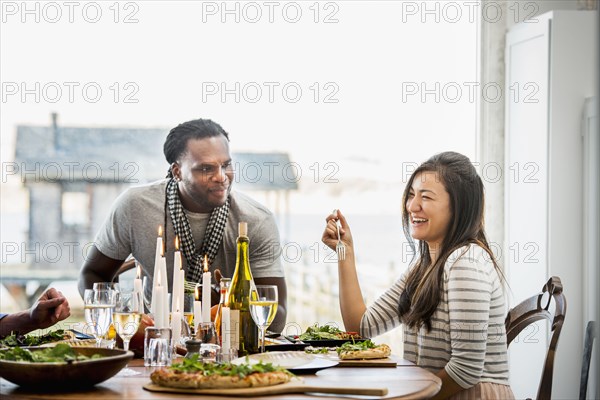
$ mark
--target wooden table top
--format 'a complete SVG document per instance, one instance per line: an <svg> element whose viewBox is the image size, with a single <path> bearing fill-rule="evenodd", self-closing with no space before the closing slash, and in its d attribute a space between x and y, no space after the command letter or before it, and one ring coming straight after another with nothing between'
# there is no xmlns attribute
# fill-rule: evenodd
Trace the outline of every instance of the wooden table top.
<svg viewBox="0 0 600 400"><path fill-rule="evenodd" d="M314 375L301 375L306 385L384 388L388 388L388 395L381 399L418 399L429 398L438 392L441 386L441 380L434 374L401 359L397 368L354 367L338 367L330 368L319 371ZM38 393L24 390L4 379L0 379L0 399L63 399L67 400L82 399L168 399L178 399L199 398L198 394L186 394L158 393L145 390L143 386L151 382L149 376L153 369L143 367L143 360L137 358L129 363L129 367L139 372L139 375L121 377L116 376L89 389L74 392ZM309 398L331 398L332 395L319 396L312 393L311 395L295 394L288 394L272 396L250 397L254 399L270 399L279 398L286 399ZM202 399L215 399L222 400L226 398L222 396L212 396L202 395Z"/></svg>

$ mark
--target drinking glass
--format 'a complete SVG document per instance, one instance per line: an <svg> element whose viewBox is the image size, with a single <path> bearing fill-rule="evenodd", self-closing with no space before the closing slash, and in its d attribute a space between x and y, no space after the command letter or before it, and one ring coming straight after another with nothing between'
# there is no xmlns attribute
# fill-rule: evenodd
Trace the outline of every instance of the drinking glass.
<svg viewBox="0 0 600 400"><path fill-rule="evenodd" d="M191 323L193 319L193 301L194 299L193 294L189 294L185 293L184 296L184 303L183 310L180 309L181 314L182 312L180 337L178 339L176 344L175 340L173 343L174 351L178 345L184 346L186 341L192 337L192 333L191 329L192 325ZM170 293L167 295L168 299L169 310L172 310L172 303L173 295ZM169 312L169 322L172 323L172 312ZM187 300L189 296L191 298L191 302Z"/></svg>
<svg viewBox="0 0 600 400"><path fill-rule="evenodd" d="M254 321L259 328L261 333L261 352L264 353L265 349L265 335L267 327L272 323L277 311L278 301L278 295L277 286L273 285L256 285L250 288L250 312Z"/></svg>
<svg viewBox="0 0 600 400"><path fill-rule="evenodd" d="M107 333L111 324L112 311L115 306L115 300L114 296L115 292L112 290L100 290L86 289L84 293L84 312L87 325L91 328L93 334L96 339L96 343L97 347L101 347L101 343L103 338Z"/></svg>
<svg viewBox="0 0 600 400"><path fill-rule="evenodd" d="M113 290L118 291L119 287L118 283L112 282L94 282L93 285L93 290Z"/></svg>
<svg viewBox="0 0 600 400"><path fill-rule="evenodd" d="M114 348L115 343L116 339L116 332L114 326L114 324L111 319L111 323L107 332L101 339L100 343L103 343L103 347ZM119 287L118 283L114 282L93 282L93 290L109 290L118 291Z"/></svg>
<svg viewBox="0 0 600 400"><path fill-rule="evenodd" d="M200 352L200 356L203 363L216 362L218 353L219 353L221 348L216 331L214 322L203 322L198 325L198 331L195 338L201 341Z"/></svg>
<svg viewBox="0 0 600 400"><path fill-rule="evenodd" d="M135 291L121 291L116 293L115 298L115 305L113 315L114 324L116 331L123 340L123 347L126 352L129 348L129 342L138 329L143 312L143 304L142 293ZM138 373L126 366L120 373L122 375L133 375Z"/></svg>
<svg viewBox="0 0 600 400"><path fill-rule="evenodd" d="M194 322L194 304L195 298L193 293L184 293L184 298L183 315L187 324L189 328L189 332L190 332L189 336L191 336L192 329L198 321Z"/></svg>

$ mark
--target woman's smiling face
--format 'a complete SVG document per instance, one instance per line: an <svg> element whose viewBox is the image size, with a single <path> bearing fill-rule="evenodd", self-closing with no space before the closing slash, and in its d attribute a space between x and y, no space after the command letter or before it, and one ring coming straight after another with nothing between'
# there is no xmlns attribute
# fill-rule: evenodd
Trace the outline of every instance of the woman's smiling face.
<svg viewBox="0 0 600 400"><path fill-rule="evenodd" d="M413 181L405 203L406 210L409 216L411 235L414 239L427 242L430 247L440 247L446 235L452 216L451 211L450 198L439 176L436 172L429 172L425 171L416 175Z"/></svg>

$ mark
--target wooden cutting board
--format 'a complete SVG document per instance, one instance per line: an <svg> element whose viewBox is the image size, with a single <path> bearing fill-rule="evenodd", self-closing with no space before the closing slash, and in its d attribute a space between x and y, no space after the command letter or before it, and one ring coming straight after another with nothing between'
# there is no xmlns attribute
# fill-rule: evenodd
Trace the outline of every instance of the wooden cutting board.
<svg viewBox="0 0 600 400"><path fill-rule="evenodd" d="M388 392L387 388L344 387L325 385L321 386L304 384L302 380L295 379L290 382L283 384L273 386L233 389L183 389L162 387L153 383L149 383L143 386L144 389L153 392L178 393L205 395L237 396L244 397L248 397L269 395L316 392L317 393L326 393L356 395L377 396L385 396Z"/></svg>
<svg viewBox="0 0 600 400"><path fill-rule="evenodd" d="M338 367L390 367L395 368L398 364L397 362L389 358L383 359L377 359L355 360L339 360Z"/></svg>
<svg viewBox="0 0 600 400"><path fill-rule="evenodd" d="M336 367L378 367L382 368L385 367L394 368L398 366L398 361L389 357L382 359L375 359L353 360L342 360L338 357L337 353L332 351L327 354L317 354L316 357L321 357L325 359L335 361L339 363Z"/></svg>

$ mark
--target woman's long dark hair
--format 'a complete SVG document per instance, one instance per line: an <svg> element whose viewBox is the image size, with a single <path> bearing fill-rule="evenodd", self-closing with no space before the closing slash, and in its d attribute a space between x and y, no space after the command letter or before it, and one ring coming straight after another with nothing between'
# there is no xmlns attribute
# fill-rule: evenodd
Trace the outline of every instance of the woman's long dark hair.
<svg viewBox="0 0 600 400"><path fill-rule="evenodd" d="M411 176L404 192L402 218L404 233L417 259L416 263L407 277L406 285L400 300L399 311L404 323L411 327L420 327L424 324L429 332L431 329L431 318L440 302L444 265L451 253L462 246L473 243L483 248L489 255L500 277L502 273L488 244L484 229L484 190L483 183L469 159L464 155L454 152L443 152L435 155L418 167ZM428 244L424 241L418 242L418 255L415 249L415 242L410 233L410 216L405 205L415 177L425 172L435 172L449 195L451 216L446 234L438 251L439 255L433 265Z"/></svg>

